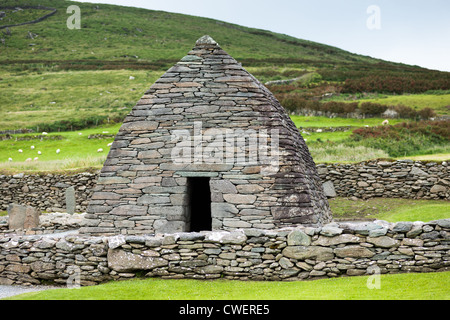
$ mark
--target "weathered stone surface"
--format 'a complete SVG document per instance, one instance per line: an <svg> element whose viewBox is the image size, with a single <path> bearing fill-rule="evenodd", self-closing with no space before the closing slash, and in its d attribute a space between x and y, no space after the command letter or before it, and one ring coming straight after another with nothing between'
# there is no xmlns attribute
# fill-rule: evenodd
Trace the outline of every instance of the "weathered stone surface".
<svg viewBox="0 0 450 320"><path fill-rule="evenodd" d="M320 234L322 235L330 237L335 237L333 236L340 235L343 231L343 229L337 228L339 227L329 226L325 226L321 229Z"/></svg>
<svg viewBox="0 0 450 320"><path fill-rule="evenodd" d="M435 185L431 188L430 192L434 194L439 193L445 193L447 191L447 187L440 185Z"/></svg>
<svg viewBox="0 0 450 320"><path fill-rule="evenodd" d="M118 249L109 249L108 252L108 267L113 270L117 272L130 272L138 270L151 270L155 268L166 266L168 265L168 261L162 258L156 257L143 256L138 254L135 254Z"/></svg>
<svg viewBox="0 0 450 320"><path fill-rule="evenodd" d="M351 243L359 243L363 241L361 238L355 235L347 234L343 234L336 236L332 237L324 236L320 236L317 240L313 241L312 245L329 246L342 244Z"/></svg>
<svg viewBox="0 0 450 320"><path fill-rule="evenodd" d="M333 198L337 196L334 185L332 181L325 181L322 186L324 191L325 195L330 198Z"/></svg>
<svg viewBox="0 0 450 320"><path fill-rule="evenodd" d="M80 271L82 285L91 285L114 279L129 279L145 272L151 277L214 279L223 277L231 279L254 280L295 280L370 274L377 267L384 273L445 271L448 267L448 244L450 233L447 220L438 220L427 223L413 223L413 227L409 232L393 231L393 225L377 221L379 225L389 229L388 235L374 238L356 234L347 226L340 235L326 236L318 234L322 228L287 228L272 230L260 230L254 229L213 232L162 234L157 236L145 235L120 235L104 237L80 236L76 232L39 235L22 235L6 233L0 238L0 283L9 285L20 284L39 284L41 280L53 280L57 283L66 284L68 276ZM302 243L306 235L314 239L311 246L301 245L292 246L287 242ZM423 231L419 237L408 238L408 234L417 227ZM145 221L139 217L135 217L134 222Z"/></svg>
<svg viewBox="0 0 450 320"><path fill-rule="evenodd" d="M394 239L387 236L383 236L374 238L368 237L366 240L366 241L373 244L378 247L386 248L390 248L398 245L399 243L399 241Z"/></svg>
<svg viewBox="0 0 450 320"><path fill-rule="evenodd" d="M344 258L370 258L372 257L376 254L367 248L362 247L355 245L350 245L352 246L347 246L342 248L338 248L334 249L334 253L339 257Z"/></svg>
<svg viewBox="0 0 450 320"><path fill-rule="evenodd" d="M320 261L325 261L330 260L334 258L333 249L319 246L287 246L282 252L283 255L289 258L292 258L300 260L312 259Z"/></svg>
<svg viewBox="0 0 450 320"><path fill-rule="evenodd" d="M240 231L226 232L206 232L205 235L205 240L211 242L216 242L224 244L240 244L244 243L247 239L247 237L244 232L239 230Z"/></svg>
<svg viewBox="0 0 450 320"><path fill-rule="evenodd" d="M224 194L223 196L225 200L226 201L233 204L253 204L256 200L256 196L252 195L248 195L230 194Z"/></svg>
<svg viewBox="0 0 450 320"><path fill-rule="evenodd" d="M395 232L404 233L408 232L412 229L413 225L413 223L411 222L399 222L395 224L393 230Z"/></svg>
<svg viewBox="0 0 450 320"><path fill-rule="evenodd" d="M8 208L8 215L9 219L8 221L9 225L9 229L15 230L16 229L30 229L38 227L40 222L39 218L41 213L38 209L30 206L23 206L15 204L11 204Z"/></svg>
<svg viewBox="0 0 450 320"><path fill-rule="evenodd" d="M311 238L302 231L300 230L295 230L288 234L287 241L288 246L309 246L311 243Z"/></svg>
<svg viewBox="0 0 450 320"><path fill-rule="evenodd" d="M13 230L16 229L22 229L24 226L24 224L26 216L26 207L15 204L12 204L8 206L9 226L9 228Z"/></svg>
<svg viewBox="0 0 450 320"><path fill-rule="evenodd" d="M76 201L75 196L75 189L72 185L72 187L67 188L65 192L66 204L66 212L69 214L74 214L75 212Z"/></svg>

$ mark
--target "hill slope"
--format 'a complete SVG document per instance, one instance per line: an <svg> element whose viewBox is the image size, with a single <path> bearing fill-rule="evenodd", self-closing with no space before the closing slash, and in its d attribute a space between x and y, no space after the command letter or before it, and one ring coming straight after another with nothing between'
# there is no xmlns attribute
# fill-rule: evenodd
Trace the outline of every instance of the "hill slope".
<svg viewBox="0 0 450 320"><path fill-rule="evenodd" d="M268 31L254 29L206 18L128 7L55 0L4 0L0 5L0 11L6 12L0 21L0 130L24 128L54 131L80 128L101 123L105 120L120 121L153 82L192 48L199 37L209 33L231 55L262 81L297 78L306 75L309 82L276 89L284 93L300 93L301 97L316 98L327 92L337 92L346 79L362 81L369 75L388 77L394 76L397 82L405 77L450 83L450 73L432 71L422 68L384 61L347 52L337 48ZM72 14L66 12L68 5L77 4L81 10L81 29L70 30L67 26L67 20ZM52 11L47 8L57 9L54 14L37 23L4 28L6 26L38 19ZM450 105L450 101L439 103L440 108ZM443 96L448 101L449 94Z"/></svg>
<svg viewBox="0 0 450 320"><path fill-rule="evenodd" d="M189 50L200 36L209 34L236 59L256 62L280 59L289 62L326 63L378 63L382 61L351 53L333 47L267 31L248 28L216 20L166 12L101 4L80 3L68 1L36 0L19 1L7 0L0 6L40 5L57 9L56 14L41 22L11 28L11 35L3 35L6 44L1 47L0 61L23 60L77 60L81 59L102 60L123 60L129 57L139 57L139 60L150 61L178 60ZM72 4L78 5L81 10L81 30L68 30L66 23L71 14L66 13L67 7ZM13 23L15 19L23 19L24 14L7 12L7 19L0 21L0 26ZM30 18L37 9L23 9L22 12L29 12ZM38 36L33 39L28 38L28 32Z"/></svg>

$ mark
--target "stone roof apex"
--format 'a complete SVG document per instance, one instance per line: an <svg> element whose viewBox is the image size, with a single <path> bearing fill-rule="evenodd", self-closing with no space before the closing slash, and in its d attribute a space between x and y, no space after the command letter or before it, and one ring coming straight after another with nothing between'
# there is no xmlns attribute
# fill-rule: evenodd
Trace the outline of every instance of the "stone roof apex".
<svg viewBox="0 0 450 320"><path fill-rule="evenodd" d="M196 41L196 45L198 46L201 45L206 45L219 46L218 44L213 38L208 35L204 35Z"/></svg>

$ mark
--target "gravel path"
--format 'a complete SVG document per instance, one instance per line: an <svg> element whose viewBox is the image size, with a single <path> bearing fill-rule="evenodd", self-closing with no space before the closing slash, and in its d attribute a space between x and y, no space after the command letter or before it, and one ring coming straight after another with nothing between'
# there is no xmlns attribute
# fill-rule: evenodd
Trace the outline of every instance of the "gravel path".
<svg viewBox="0 0 450 320"><path fill-rule="evenodd" d="M52 289L56 289L59 287L47 286L20 286L16 285L12 286L4 285L0 285L0 299L1 299L21 294L23 293L40 291Z"/></svg>

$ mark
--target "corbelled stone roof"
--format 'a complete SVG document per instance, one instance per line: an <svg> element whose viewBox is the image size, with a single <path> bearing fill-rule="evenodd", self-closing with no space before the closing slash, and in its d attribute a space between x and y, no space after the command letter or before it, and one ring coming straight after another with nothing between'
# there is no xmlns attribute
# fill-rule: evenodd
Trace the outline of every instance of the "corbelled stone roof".
<svg viewBox="0 0 450 320"><path fill-rule="evenodd" d="M187 211L188 177L209 177L211 188L212 229L255 228L273 228L284 225L307 224L319 225L331 220L331 213L312 158L304 141L295 125L271 92L229 55L210 36L202 36L192 50L152 85L126 118L113 144L100 176L88 209L90 225L83 232L96 233L140 233L189 231L189 215L195 214ZM215 132L214 138L223 137L223 149L230 143L225 138L229 132L237 139L247 134L245 141L264 141L263 137L267 138L267 146L258 144L257 151L245 144L243 151L249 160L253 152L259 155L257 162L228 159L225 152L221 162L215 149L211 160L201 152L199 157L195 151L213 149L218 145L210 144L208 149L208 133ZM263 164L260 157L268 154L276 155L276 163L270 160ZM181 145L179 139L182 132L190 132L191 138L181 135ZM184 147L191 147L194 152L186 154ZM233 145L229 150L236 151L238 146ZM272 142L278 142L276 151Z"/></svg>

